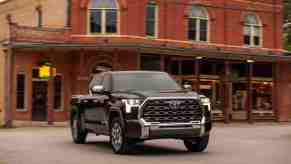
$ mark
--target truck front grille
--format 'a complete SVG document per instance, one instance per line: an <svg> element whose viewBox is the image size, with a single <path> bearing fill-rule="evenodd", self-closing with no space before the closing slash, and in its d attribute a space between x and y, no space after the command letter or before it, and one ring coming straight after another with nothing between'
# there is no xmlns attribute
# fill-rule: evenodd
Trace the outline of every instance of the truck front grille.
<svg viewBox="0 0 291 164"><path fill-rule="evenodd" d="M171 123L184 123L194 121L200 121L202 118L202 107L198 101L194 99L150 99L146 101L142 107L142 118L147 122Z"/></svg>

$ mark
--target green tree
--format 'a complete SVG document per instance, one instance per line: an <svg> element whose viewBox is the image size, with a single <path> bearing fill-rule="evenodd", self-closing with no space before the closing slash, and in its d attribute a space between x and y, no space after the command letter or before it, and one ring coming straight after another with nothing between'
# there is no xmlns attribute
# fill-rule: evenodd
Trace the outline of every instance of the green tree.
<svg viewBox="0 0 291 164"><path fill-rule="evenodd" d="M291 22L291 0L284 0L284 16L285 22Z"/></svg>
<svg viewBox="0 0 291 164"><path fill-rule="evenodd" d="M284 48L287 50L291 51L291 0L284 0Z"/></svg>

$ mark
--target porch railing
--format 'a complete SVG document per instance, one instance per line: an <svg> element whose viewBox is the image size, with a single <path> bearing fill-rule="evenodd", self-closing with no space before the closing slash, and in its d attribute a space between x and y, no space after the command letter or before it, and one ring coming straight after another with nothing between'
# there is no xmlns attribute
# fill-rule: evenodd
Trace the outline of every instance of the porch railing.
<svg viewBox="0 0 291 164"><path fill-rule="evenodd" d="M52 28L40 27L42 28L36 27L31 27L27 26L19 25L15 23L10 23L10 41L25 42L32 42L39 43L43 42L48 43L52 42L53 43L64 43L68 41L70 37L71 33L71 29L69 28Z"/></svg>

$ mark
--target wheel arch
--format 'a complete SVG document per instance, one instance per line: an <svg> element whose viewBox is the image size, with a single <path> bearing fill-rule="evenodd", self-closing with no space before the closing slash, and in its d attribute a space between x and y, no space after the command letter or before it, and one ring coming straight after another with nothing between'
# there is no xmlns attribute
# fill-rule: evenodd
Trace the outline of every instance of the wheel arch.
<svg viewBox="0 0 291 164"><path fill-rule="evenodd" d="M108 120L109 122L109 128L111 124L111 123L114 118L119 117L121 119L123 123L125 123L124 116L122 112L122 110L111 110L109 114Z"/></svg>
<svg viewBox="0 0 291 164"><path fill-rule="evenodd" d="M76 115L80 116L80 111L81 113L80 109L80 105L78 104L74 104L71 106L70 117L70 123L72 124L73 117Z"/></svg>

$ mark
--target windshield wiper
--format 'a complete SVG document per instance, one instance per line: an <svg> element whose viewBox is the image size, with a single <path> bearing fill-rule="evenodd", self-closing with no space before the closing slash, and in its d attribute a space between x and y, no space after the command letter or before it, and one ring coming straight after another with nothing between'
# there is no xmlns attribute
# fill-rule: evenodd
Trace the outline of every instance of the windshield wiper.
<svg viewBox="0 0 291 164"><path fill-rule="evenodd" d="M122 89L124 90L119 90L113 92L128 92L139 91L136 89Z"/></svg>
<svg viewBox="0 0 291 164"><path fill-rule="evenodd" d="M185 92L182 90L162 90L158 92L162 93L166 93L177 92Z"/></svg>

